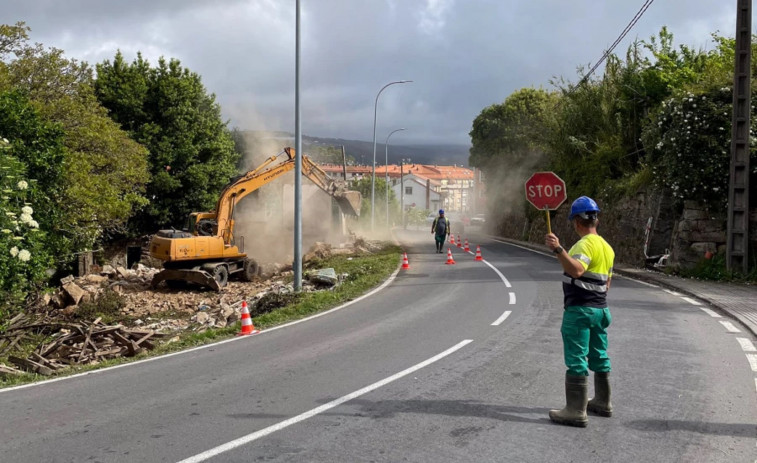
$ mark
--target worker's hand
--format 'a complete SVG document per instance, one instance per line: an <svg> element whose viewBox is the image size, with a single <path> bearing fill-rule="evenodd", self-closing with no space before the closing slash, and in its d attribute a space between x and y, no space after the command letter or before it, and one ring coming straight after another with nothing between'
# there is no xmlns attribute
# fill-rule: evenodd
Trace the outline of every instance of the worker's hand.
<svg viewBox="0 0 757 463"><path fill-rule="evenodd" d="M550 233L545 236L545 244L553 251L559 247L560 247L560 243L558 238L555 234L551 233Z"/></svg>

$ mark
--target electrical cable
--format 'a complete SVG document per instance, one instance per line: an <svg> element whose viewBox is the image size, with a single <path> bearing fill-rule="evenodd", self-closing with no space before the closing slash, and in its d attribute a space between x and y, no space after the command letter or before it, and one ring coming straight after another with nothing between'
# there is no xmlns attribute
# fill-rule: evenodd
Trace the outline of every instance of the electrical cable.
<svg viewBox="0 0 757 463"><path fill-rule="evenodd" d="M592 66L588 73L580 80L577 86L579 86L587 81L588 79L609 56L612 52L626 36L631 30L655 0L645 0L645 2L636 14L609 48L604 53L594 66Z"/></svg>

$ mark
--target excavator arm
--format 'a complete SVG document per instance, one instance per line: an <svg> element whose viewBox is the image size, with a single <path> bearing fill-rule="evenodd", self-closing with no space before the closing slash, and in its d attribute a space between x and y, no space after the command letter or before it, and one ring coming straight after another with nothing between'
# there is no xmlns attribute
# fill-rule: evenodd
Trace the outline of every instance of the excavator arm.
<svg viewBox="0 0 757 463"><path fill-rule="evenodd" d="M203 219L214 218L217 223L217 236L221 236L226 244L232 243L234 223L233 215L236 204L246 196L268 183L278 178L285 173L295 169L295 152L294 148L286 147L283 152L269 158L256 168L237 178L224 188L219 198L215 213L197 214L198 222ZM348 190L344 185L329 178L325 172L313 161L304 155L302 173L316 185L336 200L341 210L347 215L358 216L360 211L361 197L360 192ZM286 154L286 159L277 163L282 154Z"/></svg>

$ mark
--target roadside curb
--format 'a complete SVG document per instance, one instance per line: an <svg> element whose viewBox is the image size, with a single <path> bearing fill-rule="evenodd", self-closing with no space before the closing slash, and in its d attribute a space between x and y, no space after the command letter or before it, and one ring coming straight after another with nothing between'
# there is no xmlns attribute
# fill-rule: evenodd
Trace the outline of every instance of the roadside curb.
<svg viewBox="0 0 757 463"><path fill-rule="evenodd" d="M695 298L714 308L723 315L738 322L746 328L752 335L757 337L757 325L743 316L739 313L731 310L727 307L714 300L703 293L690 290L649 272L644 269L636 269L626 265L614 267L614 273L626 278L658 286L662 288L675 291L683 295ZM544 254L550 255L549 249L545 246L517 240L489 235L484 235L497 241L527 249Z"/></svg>

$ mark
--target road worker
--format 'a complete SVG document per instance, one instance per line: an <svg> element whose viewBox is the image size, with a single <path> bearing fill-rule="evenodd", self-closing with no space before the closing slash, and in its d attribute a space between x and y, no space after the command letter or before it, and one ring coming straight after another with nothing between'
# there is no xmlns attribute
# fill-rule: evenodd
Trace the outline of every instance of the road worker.
<svg viewBox="0 0 757 463"><path fill-rule="evenodd" d="M582 196L572 203L569 219L580 239L568 252L561 246L558 237L552 233L546 234L545 243L556 255L564 271L563 277L564 309L561 330L567 371L565 379L566 407L560 410L550 410L549 417L555 423L584 427L588 424L587 410L600 416L611 417L613 408L610 399L609 377L611 366L607 351L608 342L606 330L612 321L606 298L611 281L614 258L614 250L597 232L599 207L590 197ZM588 400L588 380L589 370L594 371L595 398Z"/></svg>
<svg viewBox="0 0 757 463"><path fill-rule="evenodd" d="M437 254L443 252L442 248L446 240L449 236L451 232L450 223L449 219L444 216L444 209L438 211L439 215L434 220L432 224L431 233L435 235L436 249Z"/></svg>

